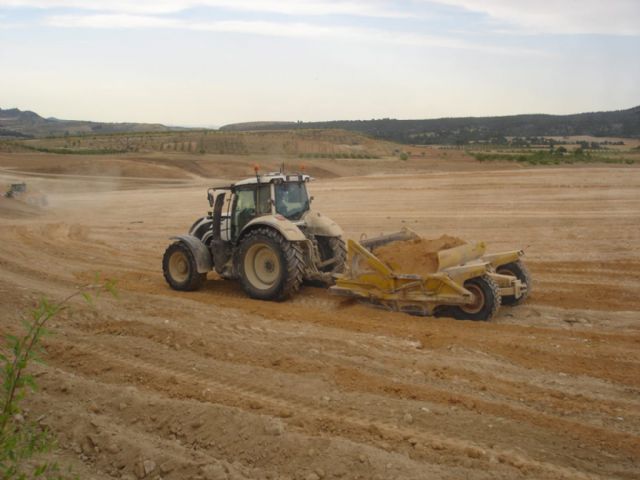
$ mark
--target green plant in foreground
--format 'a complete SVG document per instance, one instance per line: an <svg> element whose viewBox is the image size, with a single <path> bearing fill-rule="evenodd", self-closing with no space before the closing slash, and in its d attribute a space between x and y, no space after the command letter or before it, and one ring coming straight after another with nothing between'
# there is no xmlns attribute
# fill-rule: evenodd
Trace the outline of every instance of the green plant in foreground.
<svg viewBox="0 0 640 480"><path fill-rule="evenodd" d="M41 357L42 350L41 339L49 332L45 327L47 322L64 310L72 299L81 295L88 304L93 305L93 300L105 291L116 297L115 281L107 280L102 283L97 275L95 282L80 289L57 303L43 298L31 312L31 318L22 322L26 333L22 336L6 335L6 344L2 346L0 353L0 365L2 365L2 387L0 391L0 478L7 480L11 479L22 480L36 478L61 480L65 478L58 465L50 462L34 463L31 459L37 454L49 452L54 447L54 442L48 430L43 428L35 422L26 420L21 413L20 404L30 390L35 392L37 387L34 377L26 371L30 361L43 363Z"/></svg>

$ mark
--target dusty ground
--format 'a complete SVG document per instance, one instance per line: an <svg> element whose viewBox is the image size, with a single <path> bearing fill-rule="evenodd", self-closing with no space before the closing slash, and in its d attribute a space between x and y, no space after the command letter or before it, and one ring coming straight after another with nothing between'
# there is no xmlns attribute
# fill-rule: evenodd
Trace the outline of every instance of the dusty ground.
<svg viewBox="0 0 640 480"><path fill-rule="evenodd" d="M119 280L120 300L100 299L96 311L80 302L53 323L56 334L46 339L47 365L35 367L42 390L29 401L28 417L39 417L57 433L61 462L71 464L82 479L142 478L165 479L390 479L639 478L640 472L640 191L639 167L516 168L494 164L479 174L467 159L452 165L455 174L417 159L394 166L399 174L363 176L363 165L328 164L334 179L312 183L315 207L345 226L348 236L389 232L406 224L429 239L445 233L469 240L484 240L495 250L525 248L536 289L523 307L503 308L491 324L417 318L338 301L319 289L307 288L295 299L281 305L248 300L237 285L211 277L203 291L179 294L166 287L159 266L169 236L185 231L206 208L204 181L195 171L160 162L137 165L132 179L70 167L47 177L40 174L48 156L1 156L0 166L31 171L30 181L49 193L51 208L44 212L0 202L0 327L11 332L43 293L57 299L93 277L95 271ZM0 183L25 177L3 169ZM182 174L157 174L177 168Z"/></svg>

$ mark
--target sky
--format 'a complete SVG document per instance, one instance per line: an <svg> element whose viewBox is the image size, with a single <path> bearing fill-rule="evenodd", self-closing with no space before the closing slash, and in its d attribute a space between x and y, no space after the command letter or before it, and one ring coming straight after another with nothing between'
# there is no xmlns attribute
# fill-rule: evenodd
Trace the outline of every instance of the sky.
<svg viewBox="0 0 640 480"><path fill-rule="evenodd" d="M384 118L427 118L545 113L559 114L622 109L640 105L640 0L399 0L0 0L0 108L29 109L47 117L104 121L154 122L187 126L219 126L235 122L268 120L305 121Z"/></svg>

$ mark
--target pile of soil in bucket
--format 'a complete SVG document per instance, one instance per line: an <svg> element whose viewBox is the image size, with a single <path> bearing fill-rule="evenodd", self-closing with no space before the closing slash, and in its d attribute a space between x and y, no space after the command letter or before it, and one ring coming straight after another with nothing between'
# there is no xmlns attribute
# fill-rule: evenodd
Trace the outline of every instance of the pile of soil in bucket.
<svg viewBox="0 0 640 480"><path fill-rule="evenodd" d="M403 241L398 241L387 244L374 249L373 253L381 260L398 273L424 275L435 273L438 269L438 264L437 253L442 250L456 247L465 244L466 242L456 237L447 235L443 235L436 239L427 239L421 238Z"/></svg>

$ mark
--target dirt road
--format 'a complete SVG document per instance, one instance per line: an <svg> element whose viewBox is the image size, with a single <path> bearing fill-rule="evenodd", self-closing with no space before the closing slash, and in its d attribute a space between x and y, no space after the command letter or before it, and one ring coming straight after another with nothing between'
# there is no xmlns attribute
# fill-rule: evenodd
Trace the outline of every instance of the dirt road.
<svg viewBox="0 0 640 480"><path fill-rule="evenodd" d="M280 304L247 300L237 285L211 277L202 292L178 293L165 286L159 265L170 235L183 232L206 207L205 190L196 179L170 183L145 179L129 180L124 191L114 183L52 177L41 180L50 193L51 208L45 213L0 205L0 318L2 331L15 331L18 320L42 294L58 299L98 271L119 281L120 300L102 299L94 310L80 302L53 322L56 334L46 339L47 365L36 368L42 392L31 397L28 415L47 424L58 434L61 458L85 478L242 479L515 479L639 478L640 474L640 174L639 168L585 168L521 169L409 175L343 177L313 183L314 207L337 220L351 237L388 232L407 225L429 238L445 233L469 240L485 240L493 251L523 247L536 284L525 306L503 309L491 324L417 318L336 300L319 289L307 288L292 301Z"/></svg>

